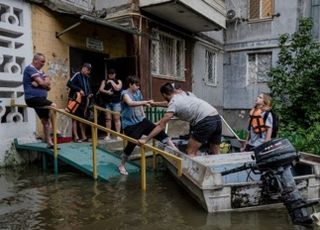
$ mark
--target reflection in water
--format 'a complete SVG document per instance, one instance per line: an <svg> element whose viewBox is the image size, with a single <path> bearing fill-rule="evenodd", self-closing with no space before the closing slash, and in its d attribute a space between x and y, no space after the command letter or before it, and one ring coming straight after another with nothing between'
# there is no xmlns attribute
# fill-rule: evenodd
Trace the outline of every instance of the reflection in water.
<svg viewBox="0 0 320 230"><path fill-rule="evenodd" d="M222 213L208 214L195 203L173 180L169 175L162 173L157 175L149 174L148 179L147 192L141 192L140 187L140 178L136 175L116 178L109 182L95 182L79 173L61 172L57 178L52 175L45 174L35 166L31 166L18 172L8 170L0 173L0 229L80 229L84 230L115 229L219 229L227 230L248 229L264 230L275 229L306 229L302 227L293 225L285 209L272 210L256 212Z"/></svg>

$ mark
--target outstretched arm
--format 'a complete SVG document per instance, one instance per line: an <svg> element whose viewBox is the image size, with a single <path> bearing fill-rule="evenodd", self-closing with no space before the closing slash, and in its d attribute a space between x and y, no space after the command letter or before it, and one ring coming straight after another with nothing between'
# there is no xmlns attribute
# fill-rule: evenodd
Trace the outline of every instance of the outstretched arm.
<svg viewBox="0 0 320 230"><path fill-rule="evenodd" d="M168 107L168 102L166 101L157 101L152 103L151 102L151 106L156 107Z"/></svg>
<svg viewBox="0 0 320 230"><path fill-rule="evenodd" d="M139 145L143 145L144 144L161 132L165 127L166 125L171 119L174 115L172 112L166 112L164 116L156 126L149 134L145 139L139 139L138 142Z"/></svg>
<svg viewBox="0 0 320 230"><path fill-rule="evenodd" d="M131 107L144 106L149 106L151 102L153 102L152 100L146 101L148 100L137 101L133 101L126 93L123 97L123 101L129 106Z"/></svg>

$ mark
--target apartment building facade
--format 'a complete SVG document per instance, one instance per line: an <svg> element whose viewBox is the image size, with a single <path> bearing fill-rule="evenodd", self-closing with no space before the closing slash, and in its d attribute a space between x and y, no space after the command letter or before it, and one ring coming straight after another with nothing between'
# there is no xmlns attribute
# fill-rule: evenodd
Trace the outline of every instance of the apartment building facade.
<svg viewBox="0 0 320 230"><path fill-rule="evenodd" d="M24 104L22 84L22 72L24 67L30 63L35 52L45 53L47 62L44 68L51 78L54 86L49 93L49 98L57 103L58 107L64 108L67 100L66 81L77 71L82 62L91 62L93 66L91 80L92 89L95 93L109 68L115 68L123 81L129 75L135 74L140 77L145 98L161 99L158 86L168 81L181 84L182 88L193 92L201 98L218 108L233 128L240 129L245 128L248 109L253 105L255 98L259 92L268 91L267 83L269 79L266 73L271 66L275 65L277 60L279 34L296 32L299 16L312 16L315 20L315 36L319 38L319 18L320 0L196 0L72 0L0 0L0 115L1 119L0 128L0 165L13 150L12 145L13 137L26 142L33 141L41 132L41 126L32 109L11 107L12 98L19 104Z"/></svg>

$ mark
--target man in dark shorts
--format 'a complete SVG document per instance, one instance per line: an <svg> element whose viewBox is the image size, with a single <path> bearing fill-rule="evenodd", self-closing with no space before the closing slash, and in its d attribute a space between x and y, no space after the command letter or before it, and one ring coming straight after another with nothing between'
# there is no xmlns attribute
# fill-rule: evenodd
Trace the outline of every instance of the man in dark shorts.
<svg viewBox="0 0 320 230"><path fill-rule="evenodd" d="M25 96L25 100L28 107L33 107L41 121L45 138L45 142L48 144L47 148L53 148L53 143L50 134L51 125L50 118L50 111L46 108L41 108L47 106L56 107L56 104L47 99L48 93L47 93L50 89L50 80L42 70L41 70L44 65L46 60L44 55L40 53L36 53L33 58L32 63L25 68L23 74L23 84Z"/></svg>
<svg viewBox="0 0 320 230"><path fill-rule="evenodd" d="M77 109L74 115L75 115L81 118L85 118L85 112L88 108L87 109L88 104L88 100L93 96L90 85L89 80L90 75L92 67L93 66L89 63L83 63L83 64L80 71L74 74L71 79L67 82L67 87L71 88L70 89L68 97L73 99L78 91L81 95L81 103ZM78 133L78 123L75 119L72 122L73 137L75 142L79 143L84 141L88 141L85 130L85 126L86 125L81 122L79 124L82 138L80 140Z"/></svg>
<svg viewBox="0 0 320 230"><path fill-rule="evenodd" d="M204 100L197 98L194 94L182 93L175 90L171 83L167 83L161 86L160 91L162 95L168 102L168 108L164 116L150 134L144 139L137 140L141 145L144 144L163 130L171 118L175 116L184 121L190 122L190 135L187 146L186 153L191 156L196 156L201 146L206 143L210 143L210 150L212 154L219 154L220 150L222 127L221 119L216 109Z"/></svg>

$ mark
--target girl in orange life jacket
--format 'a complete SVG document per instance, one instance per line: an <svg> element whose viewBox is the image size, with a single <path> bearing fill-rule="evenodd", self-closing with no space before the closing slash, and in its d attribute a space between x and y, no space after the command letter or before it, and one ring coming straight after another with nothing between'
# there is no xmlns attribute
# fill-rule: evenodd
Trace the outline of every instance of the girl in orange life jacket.
<svg viewBox="0 0 320 230"><path fill-rule="evenodd" d="M252 151L256 147L270 140L271 140L273 119L272 114L273 113L269 113L266 119L264 121L264 115L266 111L270 111L272 107L272 100L270 95L266 93L262 93L257 96L255 106L249 113L250 117L248 129L249 133L248 137L246 141L240 151Z"/></svg>

